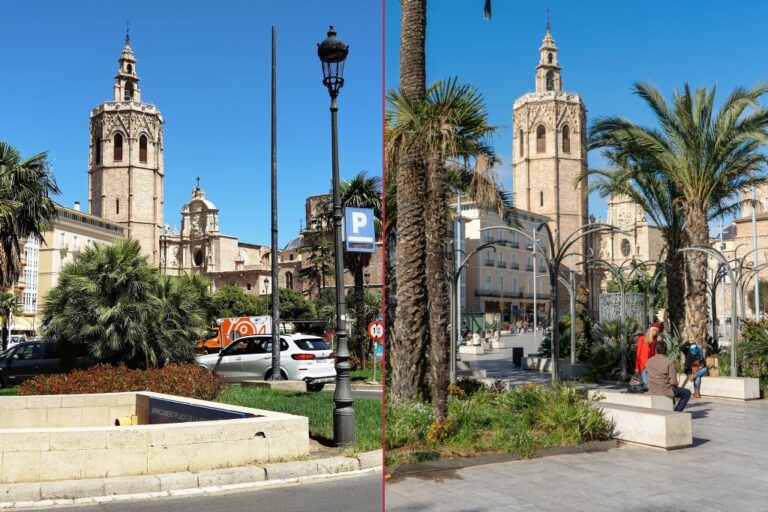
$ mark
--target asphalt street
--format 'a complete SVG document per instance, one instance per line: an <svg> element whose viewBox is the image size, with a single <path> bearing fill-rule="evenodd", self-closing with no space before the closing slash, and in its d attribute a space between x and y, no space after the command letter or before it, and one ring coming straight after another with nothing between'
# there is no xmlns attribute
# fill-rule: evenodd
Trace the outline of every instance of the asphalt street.
<svg viewBox="0 0 768 512"><path fill-rule="evenodd" d="M56 512L237 512L343 512L382 512L382 473L376 472L356 477L342 478L314 483L295 484L277 488L210 494L176 498L175 497L107 503L72 507L55 507ZM39 506L34 510L42 510Z"/></svg>

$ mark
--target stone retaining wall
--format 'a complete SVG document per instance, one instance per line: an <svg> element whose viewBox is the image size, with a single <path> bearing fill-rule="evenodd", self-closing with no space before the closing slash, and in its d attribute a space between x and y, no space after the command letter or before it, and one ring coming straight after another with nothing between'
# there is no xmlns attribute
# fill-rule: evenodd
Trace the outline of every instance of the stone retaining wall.
<svg viewBox="0 0 768 512"><path fill-rule="evenodd" d="M145 475L235 467L255 463L282 461L307 455L309 451L308 421L305 417L146 392L113 394L28 397L0 397L0 414L6 427L0 430L0 483L31 482ZM136 395L149 396L258 415L251 418L210 421L113 427L114 418L136 413ZM46 428L41 425L55 424L65 415L63 410L80 420L80 426ZM32 428L19 428L25 420L33 420ZM91 426L98 420L104 420L100 426ZM75 412L77 403L81 404L79 415Z"/></svg>

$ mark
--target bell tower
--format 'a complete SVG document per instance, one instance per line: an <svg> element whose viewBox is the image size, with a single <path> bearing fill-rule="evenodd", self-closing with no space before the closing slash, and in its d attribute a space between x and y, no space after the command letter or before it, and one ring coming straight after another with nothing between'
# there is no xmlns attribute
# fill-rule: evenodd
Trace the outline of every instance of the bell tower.
<svg viewBox="0 0 768 512"><path fill-rule="evenodd" d="M558 58L558 50L547 21L547 29L539 50L539 58L535 78L535 92L528 93L515 100L513 110L513 189L515 204L518 208L549 217L549 223L556 245L560 245L575 231L588 222L588 191L586 183L577 179L587 168L586 130L587 126L585 105L578 94L563 91L561 69ZM583 256L585 243L578 243L569 251ZM580 271L584 268L576 263L582 258L574 258L574 270ZM567 257L565 264L571 264Z"/></svg>
<svg viewBox="0 0 768 512"><path fill-rule="evenodd" d="M97 105L90 113L89 195L89 213L124 225L127 229L127 234L140 242L143 252L155 266L159 263L159 241L163 224L163 118L156 106L142 102L136 63L128 34L118 61L119 66L114 85L114 100Z"/></svg>

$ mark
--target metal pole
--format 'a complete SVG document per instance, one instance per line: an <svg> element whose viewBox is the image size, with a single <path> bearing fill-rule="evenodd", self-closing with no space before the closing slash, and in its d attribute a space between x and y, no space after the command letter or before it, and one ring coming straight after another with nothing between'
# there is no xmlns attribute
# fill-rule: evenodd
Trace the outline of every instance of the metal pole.
<svg viewBox="0 0 768 512"><path fill-rule="evenodd" d="M570 275L570 307L571 325L570 334L571 352L570 361L572 365L576 364L576 357L575 353L576 349L576 331L575 327L576 321L575 314L576 316L576 299L575 276L574 272L571 268Z"/></svg>
<svg viewBox="0 0 768 512"><path fill-rule="evenodd" d="M735 279L731 276L732 286L732 298L731 319L732 323L731 336L731 377L737 377L736 354L736 347L738 332L738 327L737 325L738 321L736 307L736 292L737 284Z"/></svg>
<svg viewBox="0 0 768 512"><path fill-rule="evenodd" d="M458 340L461 335L462 324L461 315L461 288L460 290L461 260L461 193L457 192L456 217L456 222L454 234L454 271L451 277L452 317L455 322L452 330L451 343L450 374L450 383L456 383L456 375Z"/></svg>
<svg viewBox="0 0 768 512"><path fill-rule="evenodd" d="M557 268L554 268L552 260L550 262L549 267L550 277L549 275L550 285L550 321L552 370L552 383L557 384L560 378L559 325L557 310L558 299Z"/></svg>
<svg viewBox="0 0 768 512"><path fill-rule="evenodd" d="M722 297L722 311L724 316L726 309L726 300L725 279L724 275L723 282L723 286L721 295ZM723 229L723 223L721 218L720 223L720 252L724 251L724 246ZM723 333L725 333L725 329L723 327ZM723 325L725 322L723 320Z"/></svg>
<svg viewBox="0 0 768 512"><path fill-rule="evenodd" d="M376 368L377 348L378 342L374 340L373 346L374 350L373 357L373 362L372 360L373 365L372 382L376 383Z"/></svg>
<svg viewBox="0 0 768 512"><path fill-rule="evenodd" d="M622 333L621 360L621 376L622 380L626 380L627 374L627 346L628 342L627 338L627 334L625 298L625 286L622 278L618 276L618 282L620 287L621 297L621 311Z"/></svg>
<svg viewBox="0 0 768 512"><path fill-rule="evenodd" d="M532 260L533 262L533 332L534 340L536 339L537 325L537 287L536 282L537 278L536 273L537 268L536 263L536 232L535 228L532 230L533 234L532 240L533 256ZM552 300L550 296L550 301Z"/></svg>
<svg viewBox="0 0 768 512"><path fill-rule="evenodd" d="M277 127L276 114L276 28L272 26L272 62L271 105L271 242L272 246L271 257L272 291L271 295L272 303L272 363L271 380L282 380L280 357L279 298L279 275L278 260L279 256L278 241L277 190L277 136L276 131Z"/></svg>
<svg viewBox="0 0 768 512"><path fill-rule="evenodd" d="M754 184L751 191L752 197L752 214L753 248L754 252L753 256L754 266L756 269L758 265L757 242L756 208L756 196L755 198L756 190ZM754 292L755 314L755 319L759 321L761 316L759 297L759 277L757 273L755 273L754 280Z"/></svg>
<svg viewBox="0 0 768 512"><path fill-rule="evenodd" d="M455 306L456 304L455 283L454 274L450 274L450 321L452 326L450 334L450 347L449 370L449 382L453 385L456 381L456 342L457 338L456 321L456 310Z"/></svg>
<svg viewBox="0 0 768 512"><path fill-rule="evenodd" d="M332 146L333 192L334 244L334 251L336 302L337 338L336 367L337 371L336 386L334 397L334 443L338 446L354 444L356 436L355 425L355 415L349 377L350 369L348 344L347 340L344 289L344 275L342 229L342 210L340 200L340 193L338 153L337 114L338 110L336 96L333 94L331 101Z"/></svg>

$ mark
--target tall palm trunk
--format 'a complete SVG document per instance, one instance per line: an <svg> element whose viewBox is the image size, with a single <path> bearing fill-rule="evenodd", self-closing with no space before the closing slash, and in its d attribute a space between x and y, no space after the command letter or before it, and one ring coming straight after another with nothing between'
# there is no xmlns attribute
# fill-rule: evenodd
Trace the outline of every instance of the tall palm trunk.
<svg viewBox="0 0 768 512"><path fill-rule="evenodd" d="M688 251L686 255L686 281L685 292L686 296L685 327L685 335L687 340L702 343L706 340L708 319L707 289L706 285L707 273L707 255L698 251ZM689 207L686 212L686 226L692 246L709 246L709 231L706 211L702 208Z"/></svg>
<svg viewBox="0 0 768 512"><path fill-rule="evenodd" d="M669 248L665 259L666 265L667 313L670 332L675 330L681 334L684 332L686 317L685 302L685 258L684 254L679 252L675 249Z"/></svg>
<svg viewBox="0 0 768 512"><path fill-rule="evenodd" d="M414 145L403 149L398 157L397 182L398 239L396 247L397 311L395 315L395 330L397 335L391 338L389 354L392 372L391 396L393 400L407 400L415 397L423 377L416 369L424 366L418 364L423 357L428 336L427 323L427 297L425 267L425 250L424 212L426 180L421 148ZM400 92L411 101L422 101L426 93L425 47L426 23L426 0L401 0Z"/></svg>
<svg viewBox="0 0 768 512"><path fill-rule="evenodd" d="M355 310L356 314L355 333L358 340L358 344L360 353L360 358L363 371L366 367L366 359L368 348L368 340L366 332L365 320L365 308L364 271L364 266L362 261L358 261L355 266L354 277Z"/></svg>
<svg viewBox="0 0 768 512"><path fill-rule="evenodd" d="M449 347L448 338L448 317L450 300L445 272L446 267L445 244L447 237L447 195L445 175L440 155L433 155L429 160L427 181L429 198L426 204L425 220L426 230L426 246L427 250L426 263L430 337L430 394L437 422L442 423L447 415L448 375L449 371L448 366Z"/></svg>

